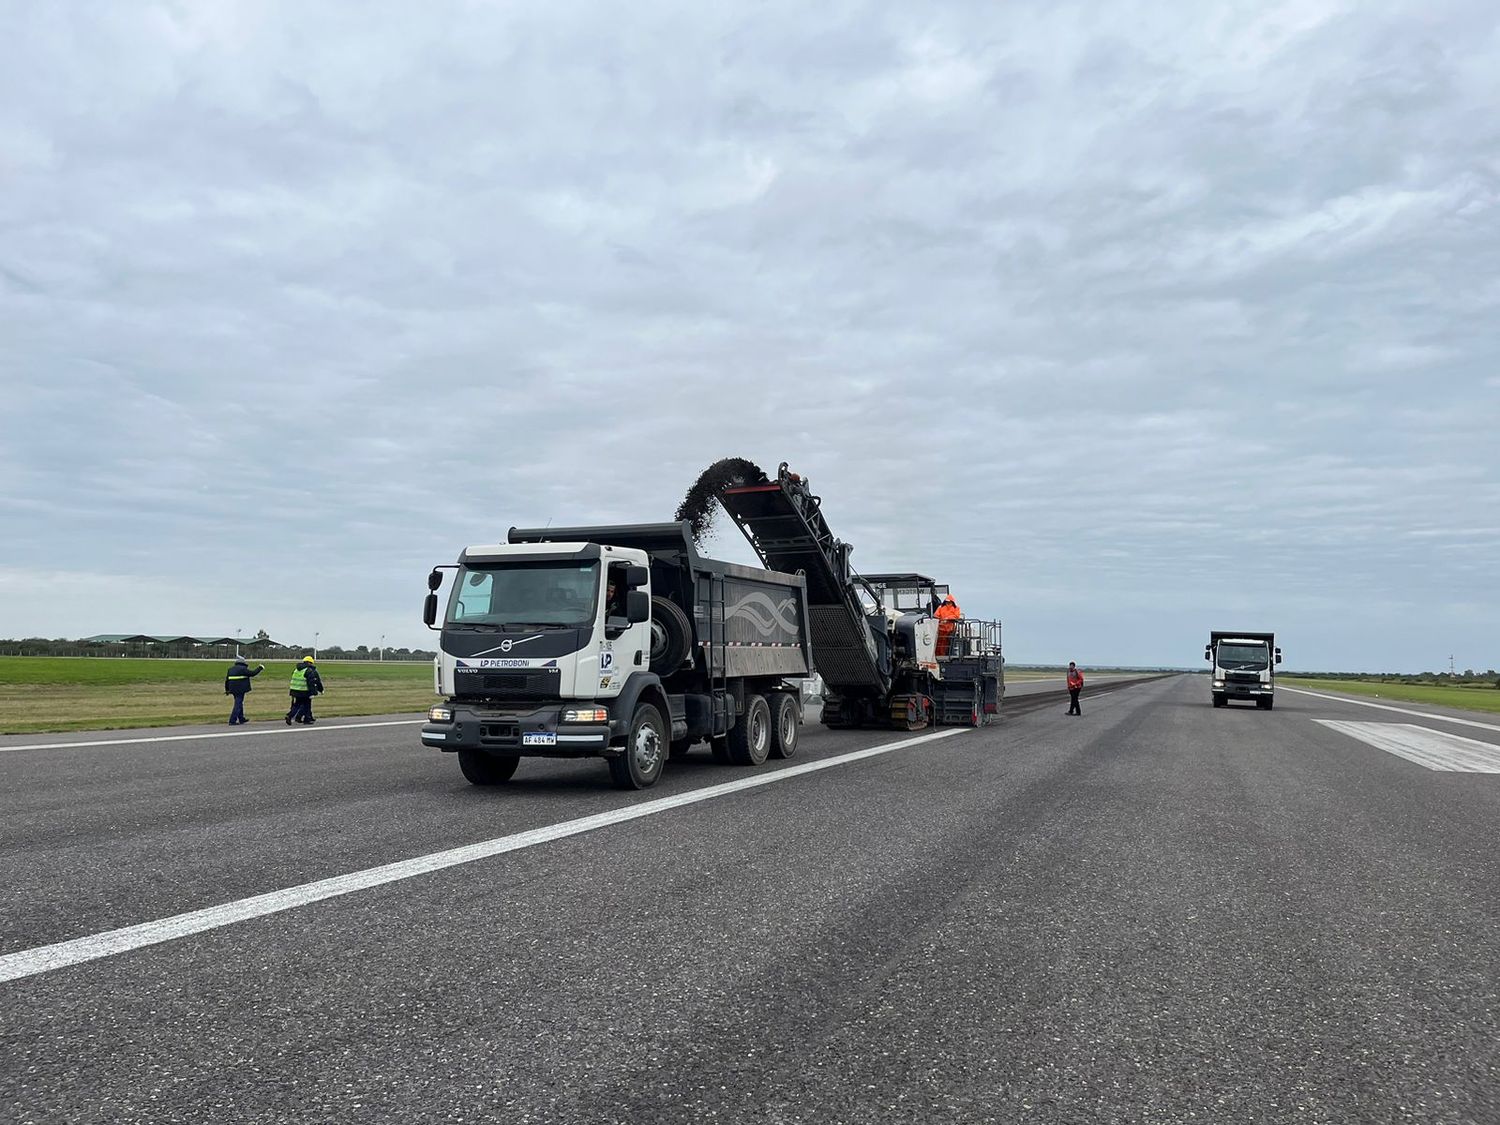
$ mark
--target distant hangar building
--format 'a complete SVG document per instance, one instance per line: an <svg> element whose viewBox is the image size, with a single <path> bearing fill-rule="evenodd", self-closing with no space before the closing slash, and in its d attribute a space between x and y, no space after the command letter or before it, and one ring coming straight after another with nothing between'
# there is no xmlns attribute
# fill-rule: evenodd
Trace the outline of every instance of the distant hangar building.
<svg viewBox="0 0 1500 1125"><path fill-rule="evenodd" d="M251 646L273 648L286 647L270 639L223 637L208 637L184 635L101 634L82 638L84 643L154 645L173 647L225 646L238 645L244 647Z"/></svg>

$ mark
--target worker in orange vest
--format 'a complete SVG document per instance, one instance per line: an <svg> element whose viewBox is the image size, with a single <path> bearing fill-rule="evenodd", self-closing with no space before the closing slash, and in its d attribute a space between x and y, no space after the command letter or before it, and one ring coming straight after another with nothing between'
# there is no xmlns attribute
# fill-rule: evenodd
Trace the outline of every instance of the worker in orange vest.
<svg viewBox="0 0 1500 1125"><path fill-rule="evenodd" d="M1076 663L1070 661L1068 668L1066 681L1070 699L1070 705L1067 715L1081 715L1081 710L1079 702L1080 693L1084 683L1084 677L1081 671L1076 667Z"/></svg>
<svg viewBox="0 0 1500 1125"><path fill-rule="evenodd" d="M962 617L962 611L950 593L938 607L935 612L938 623L937 653L940 657L947 655L957 621Z"/></svg>

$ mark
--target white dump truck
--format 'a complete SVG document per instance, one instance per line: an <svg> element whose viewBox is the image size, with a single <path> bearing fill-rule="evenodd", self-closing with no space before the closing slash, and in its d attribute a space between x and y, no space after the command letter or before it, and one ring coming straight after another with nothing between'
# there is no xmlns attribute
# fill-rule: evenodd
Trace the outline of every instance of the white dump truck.
<svg viewBox="0 0 1500 1125"><path fill-rule="evenodd" d="M541 529L511 529L506 543L468 547L455 563L433 569L423 616L429 627L441 630L434 685L443 702L432 707L420 735L424 745L456 754L464 777L478 786L508 782L522 757L602 757L618 787L634 789L654 785L666 760L706 741L720 761L751 766L795 753L802 716L799 683L812 672L804 577L700 557L685 523ZM443 570L453 570L445 614L438 613Z"/></svg>
<svg viewBox="0 0 1500 1125"><path fill-rule="evenodd" d="M1212 631L1204 658L1212 663L1211 691L1213 707L1225 707L1230 700L1254 701L1259 708L1269 710L1274 706L1274 666L1282 662L1282 651L1274 645L1274 633Z"/></svg>

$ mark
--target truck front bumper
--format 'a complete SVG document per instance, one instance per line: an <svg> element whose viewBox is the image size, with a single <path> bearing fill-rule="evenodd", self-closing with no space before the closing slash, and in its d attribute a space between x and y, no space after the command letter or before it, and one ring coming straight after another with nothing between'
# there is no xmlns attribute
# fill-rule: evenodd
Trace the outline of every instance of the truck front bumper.
<svg viewBox="0 0 1500 1125"><path fill-rule="evenodd" d="M1274 692L1272 685L1228 682L1223 684L1215 683L1212 689L1214 694L1219 695L1232 699L1259 699L1273 696Z"/></svg>
<svg viewBox="0 0 1500 1125"><path fill-rule="evenodd" d="M609 753L613 723L563 723L564 706L552 705L526 710L492 708L451 702L443 706L452 713L452 719L446 722L430 720L421 727L421 740L424 745L446 752L477 750L507 755L558 757L602 756Z"/></svg>

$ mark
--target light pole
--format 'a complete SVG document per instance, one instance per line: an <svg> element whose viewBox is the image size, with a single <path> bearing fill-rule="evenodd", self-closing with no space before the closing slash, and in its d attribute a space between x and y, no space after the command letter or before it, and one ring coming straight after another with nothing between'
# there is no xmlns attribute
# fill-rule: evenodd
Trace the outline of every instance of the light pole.
<svg viewBox="0 0 1500 1125"><path fill-rule="evenodd" d="M383 633L380 638L380 649L379 662L383 662L383 655L385 636Z"/></svg>
<svg viewBox="0 0 1500 1125"><path fill-rule="evenodd" d="M237 659L241 657L240 646L240 638L243 632L243 626L237 626L235 632L235 656Z"/></svg>
<svg viewBox="0 0 1500 1125"><path fill-rule="evenodd" d="M318 650L318 641L320 634L316 630L314 635L315 639L313 654L314 659L316 659Z"/></svg>

